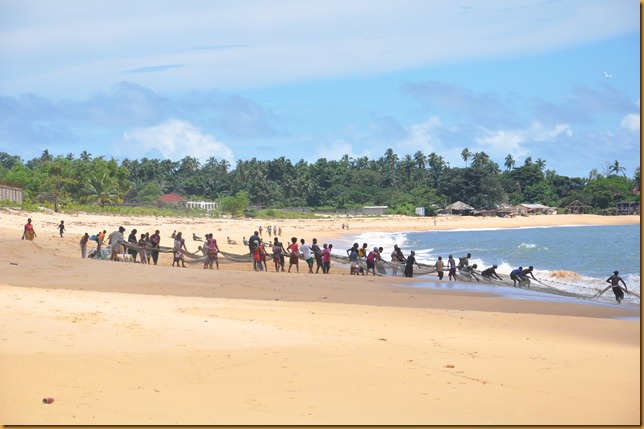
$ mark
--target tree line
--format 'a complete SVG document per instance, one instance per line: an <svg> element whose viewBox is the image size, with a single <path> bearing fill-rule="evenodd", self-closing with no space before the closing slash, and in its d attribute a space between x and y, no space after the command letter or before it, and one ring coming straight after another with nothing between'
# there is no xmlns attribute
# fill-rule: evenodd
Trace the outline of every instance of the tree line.
<svg viewBox="0 0 644 429"><path fill-rule="evenodd" d="M471 152L466 148L461 153L464 163L462 167L450 166L439 154L418 152L399 156L390 149L377 159L344 156L339 160L319 159L312 164L302 160L294 164L283 156L272 160L238 160L234 168L226 161L211 156L203 164L189 155L177 162L165 159L117 160L100 156L94 157L85 150L78 156L71 154L54 156L46 149L40 157L25 161L17 156L0 151L0 181L22 187L25 201L50 205L56 210L78 204L108 206L152 204L162 194L175 193L191 200L218 200L228 204L246 202L254 206L273 208L300 207L352 208L367 205L387 205L394 213L413 214L415 207L426 207L431 211L460 200L478 209L492 209L501 204L537 203L554 207L565 207L576 200L598 212L609 212L619 201L639 201L640 168L629 178L617 160L606 163L602 172L594 169L585 177L566 177L546 168L546 160L528 157L519 165L510 154L504 158L503 169L484 152Z"/></svg>

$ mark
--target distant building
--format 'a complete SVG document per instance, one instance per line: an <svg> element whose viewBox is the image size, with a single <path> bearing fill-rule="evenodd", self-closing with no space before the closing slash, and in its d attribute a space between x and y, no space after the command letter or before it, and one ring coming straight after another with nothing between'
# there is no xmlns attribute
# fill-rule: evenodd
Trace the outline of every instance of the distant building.
<svg viewBox="0 0 644 429"><path fill-rule="evenodd" d="M0 201L9 201L15 203L19 205L23 203L23 189L17 184L9 182L0 181Z"/></svg>
<svg viewBox="0 0 644 429"><path fill-rule="evenodd" d="M210 211L218 209L219 205L217 202L197 201L189 201L175 193L171 193L160 196L156 201L167 204L174 204L178 206L193 209L200 209Z"/></svg>
<svg viewBox="0 0 644 429"><path fill-rule="evenodd" d="M174 193L171 193L160 196L156 201L168 204L175 204L179 206L184 206L187 201L187 200L180 196Z"/></svg>
<svg viewBox="0 0 644 429"><path fill-rule="evenodd" d="M210 211L218 209L218 205L219 206L217 202L195 201L189 201L185 202L185 207L190 208L198 208L203 210Z"/></svg>

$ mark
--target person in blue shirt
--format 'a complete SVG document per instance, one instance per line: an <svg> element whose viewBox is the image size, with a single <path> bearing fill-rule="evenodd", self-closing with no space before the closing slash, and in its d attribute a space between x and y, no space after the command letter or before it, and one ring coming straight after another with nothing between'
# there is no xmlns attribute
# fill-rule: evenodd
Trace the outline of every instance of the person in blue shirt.
<svg viewBox="0 0 644 429"><path fill-rule="evenodd" d="M510 273L510 277L513 281L513 286L516 287L517 283L518 282L519 282L519 286L521 286L521 281L524 279L523 274L523 269L524 268L520 267L519 268L514 270Z"/></svg>

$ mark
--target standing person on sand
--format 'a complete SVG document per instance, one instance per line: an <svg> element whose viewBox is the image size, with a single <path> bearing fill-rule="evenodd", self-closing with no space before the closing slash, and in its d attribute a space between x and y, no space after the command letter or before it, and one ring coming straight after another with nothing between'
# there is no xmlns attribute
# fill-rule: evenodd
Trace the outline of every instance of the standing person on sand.
<svg viewBox="0 0 644 429"><path fill-rule="evenodd" d="M616 299L619 304L624 297L624 294L621 287L618 285L620 281L624 286L624 291L628 291L626 284L620 276L618 271L614 271L613 275L608 278L606 282L610 283Z"/></svg>
<svg viewBox="0 0 644 429"><path fill-rule="evenodd" d="M278 239L278 237L274 237L273 253L274 257L274 261L276 264L276 273L278 270L278 263L282 272L284 272L285 260L284 254L288 252L284 249L283 244ZM276 256L280 260L276 262Z"/></svg>
<svg viewBox="0 0 644 429"><path fill-rule="evenodd" d="M65 231L65 227L64 222L62 219L58 227L59 232L60 236L60 238L63 238L63 234Z"/></svg>
<svg viewBox="0 0 644 429"><path fill-rule="evenodd" d="M153 233L150 237L150 244L152 249L151 254L152 260L155 266L156 265L157 265L159 254L159 249L161 237L160 236L160 231L157 229L154 234Z"/></svg>
<svg viewBox="0 0 644 429"><path fill-rule="evenodd" d="M90 238L89 234L86 232L84 236L81 238L79 243L80 245L82 258L86 258L87 252L87 245Z"/></svg>
<svg viewBox="0 0 644 429"><path fill-rule="evenodd" d="M313 268L314 257L311 248L311 246L305 243L305 239L302 238L300 241L301 243L300 247L300 251L309 268L309 273L313 273L312 267Z"/></svg>
<svg viewBox="0 0 644 429"><path fill-rule="evenodd" d="M289 265L288 272L290 273L292 265L295 265L298 273L299 273L299 247L297 243L297 238L292 236L291 241L292 243L288 246L288 250L290 254Z"/></svg>
<svg viewBox="0 0 644 429"><path fill-rule="evenodd" d="M351 248L347 250L347 254L349 258L350 262L350 275L357 274L358 274L358 253L359 245L358 243L354 243L354 244Z"/></svg>
<svg viewBox="0 0 644 429"><path fill-rule="evenodd" d="M322 255L323 269L323 274L328 274L330 269L331 256L332 244L330 248L325 242L323 245Z"/></svg>
<svg viewBox="0 0 644 429"><path fill-rule="evenodd" d="M138 244L137 233L137 229L133 229L129 235L127 241L133 245L137 245ZM135 249L128 248L128 252L132 257L134 262L136 262L136 258L138 253L139 252Z"/></svg>
<svg viewBox="0 0 644 429"><path fill-rule="evenodd" d="M444 276L444 263L442 259L442 256L438 256L438 259L436 263L435 262L435 267L439 280L442 280Z"/></svg>
<svg viewBox="0 0 644 429"><path fill-rule="evenodd" d="M415 255L415 251L412 250L409 255L406 259L405 273L405 277L409 277L409 278L413 277L413 264L415 264L420 268L421 268L419 264L416 262Z"/></svg>
<svg viewBox="0 0 644 429"><path fill-rule="evenodd" d="M374 277L376 275L376 271L377 261L379 258L379 250L377 246L372 249L373 250L368 253L366 260L366 267L367 265L366 275L368 275L370 269L371 270Z"/></svg>
<svg viewBox="0 0 644 429"><path fill-rule="evenodd" d="M101 248L103 244L107 233L106 230L101 231L103 232L99 232L99 234L97 234L97 253L100 255Z"/></svg>
<svg viewBox="0 0 644 429"><path fill-rule="evenodd" d="M283 264L283 257L282 252L283 248L282 244L278 241L277 237L274 238L274 243L272 249L273 256L273 260L275 267L275 271L278 272L280 271L280 264L281 266L281 270L284 271Z"/></svg>
<svg viewBox="0 0 644 429"><path fill-rule="evenodd" d="M217 271L219 268L218 256L219 250L217 242L213 237L213 233L206 234L206 241L205 245L207 246L208 264L209 268L213 270L213 263L216 265Z"/></svg>
<svg viewBox="0 0 644 429"><path fill-rule="evenodd" d="M398 252L398 247L395 243L394 248L394 249L391 254L392 270L392 274L397 277L398 268L398 264L402 262L404 262L399 259Z"/></svg>
<svg viewBox="0 0 644 429"><path fill-rule="evenodd" d="M179 267L180 262L185 269L185 261L183 257L183 250L187 251L185 243L185 239L182 238L182 233L178 232L175 236L174 245L174 249L172 266L176 266Z"/></svg>
<svg viewBox="0 0 644 429"><path fill-rule="evenodd" d="M137 244L137 245L142 248L137 252L139 253L140 263L145 264L147 264L147 256L145 248L146 248L146 238L145 233L142 233L139 240Z"/></svg>
<svg viewBox="0 0 644 429"><path fill-rule="evenodd" d="M452 255L449 255L448 260L448 265L449 269L448 274L449 280L456 280L456 263Z"/></svg>
<svg viewBox="0 0 644 429"><path fill-rule="evenodd" d="M266 259L267 259L267 252L266 247L263 240L261 240L259 244L260 248L260 256L261 262L263 265L264 269L266 272L268 271Z"/></svg>
<svg viewBox="0 0 644 429"><path fill-rule="evenodd" d="M322 258L322 250L318 244L317 238L313 238L312 243L311 249L315 258L316 264L316 274L318 274L321 267L324 274L324 270Z"/></svg>
<svg viewBox="0 0 644 429"><path fill-rule="evenodd" d="M253 235L249 238L248 242L249 252L252 255L254 255L255 248L258 246L259 242L259 235L258 231L254 231Z"/></svg>
<svg viewBox="0 0 644 429"><path fill-rule="evenodd" d="M24 225L24 229L22 239L25 240L33 241L36 236L37 236L34 229L31 218L27 218L27 224Z"/></svg>
<svg viewBox="0 0 644 429"><path fill-rule="evenodd" d="M108 242L111 247L111 253L110 260L114 261L118 261L118 254L121 253L121 246L124 244L125 240L123 233L127 230L121 226L118 230L111 233L108 238Z"/></svg>

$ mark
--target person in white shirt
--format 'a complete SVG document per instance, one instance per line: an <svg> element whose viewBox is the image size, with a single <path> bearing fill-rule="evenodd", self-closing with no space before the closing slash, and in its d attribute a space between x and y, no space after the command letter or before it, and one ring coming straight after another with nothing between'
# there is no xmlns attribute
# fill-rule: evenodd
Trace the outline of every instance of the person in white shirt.
<svg viewBox="0 0 644 429"><path fill-rule="evenodd" d="M308 266L309 266L309 273L313 273L312 269L313 267L314 258L310 245L306 244L304 239L303 238L300 240L301 244L299 249Z"/></svg>

